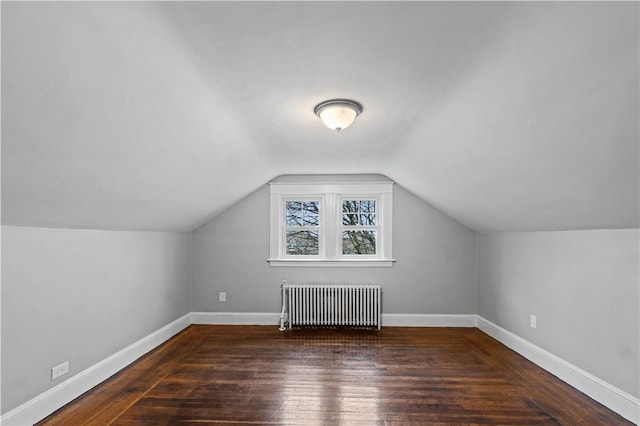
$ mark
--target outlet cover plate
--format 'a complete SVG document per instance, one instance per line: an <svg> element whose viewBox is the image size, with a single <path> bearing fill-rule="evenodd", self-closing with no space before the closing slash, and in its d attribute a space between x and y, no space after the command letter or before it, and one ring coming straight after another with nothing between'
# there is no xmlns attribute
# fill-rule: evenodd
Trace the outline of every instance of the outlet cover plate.
<svg viewBox="0 0 640 426"><path fill-rule="evenodd" d="M69 371L69 363L68 361L56 366L51 369L51 380L53 380L59 377L68 373Z"/></svg>

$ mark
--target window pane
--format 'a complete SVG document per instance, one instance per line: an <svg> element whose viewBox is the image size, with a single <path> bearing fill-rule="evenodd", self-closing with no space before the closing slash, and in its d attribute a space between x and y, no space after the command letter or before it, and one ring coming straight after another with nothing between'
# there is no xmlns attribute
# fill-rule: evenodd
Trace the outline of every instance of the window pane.
<svg viewBox="0 0 640 426"><path fill-rule="evenodd" d="M342 210L344 213L353 212L355 212L354 213L358 211L358 201L347 200L343 200L342 205Z"/></svg>
<svg viewBox="0 0 640 426"><path fill-rule="evenodd" d="M287 226L302 226L302 203L298 201L287 201L285 204L286 213L285 222Z"/></svg>
<svg viewBox="0 0 640 426"><path fill-rule="evenodd" d="M286 255L319 255L318 231L286 231Z"/></svg>
<svg viewBox="0 0 640 426"><path fill-rule="evenodd" d="M360 216L361 224L366 226L369 225L373 226L376 225L376 215L374 214L363 214Z"/></svg>
<svg viewBox="0 0 640 426"><path fill-rule="evenodd" d="M369 230L367 231L344 231L342 234L342 252L346 255L376 255L376 230Z"/></svg>
<svg viewBox="0 0 640 426"><path fill-rule="evenodd" d="M376 211L376 201L374 200L364 200L360 202L360 208L361 212L366 213L375 213Z"/></svg>
<svg viewBox="0 0 640 426"><path fill-rule="evenodd" d="M304 226L317 226L319 223L319 209L320 201L304 201L303 204L303 222Z"/></svg>
<svg viewBox="0 0 640 426"><path fill-rule="evenodd" d="M357 214L343 214L342 220L343 224L343 225L350 226L360 225L359 215Z"/></svg>

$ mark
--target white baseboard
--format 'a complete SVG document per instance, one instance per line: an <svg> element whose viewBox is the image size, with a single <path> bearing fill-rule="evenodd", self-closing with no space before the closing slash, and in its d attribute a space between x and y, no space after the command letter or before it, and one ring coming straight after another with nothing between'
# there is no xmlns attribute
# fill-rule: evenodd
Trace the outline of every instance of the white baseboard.
<svg viewBox="0 0 640 426"><path fill-rule="evenodd" d="M467 315L463 314L455 315L427 314L382 314L382 326L419 327L476 327L476 315Z"/></svg>
<svg viewBox="0 0 640 426"><path fill-rule="evenodd" d="M482 331L562 380L635 424L640 424L640 400L547 351L505 329L477 315L477 327Z"/></svg>
<svg viewBox="0 0 640 426"><path fill-rule="evenodd" d="M41 420L71 401L110 377L187 327L191 324L191 314L189 313L92 366L12 410L3 415L0 419L0 424L9 426L26 425L32 425Z"/></svg>
<svg viewBox="0 0 640 426"><path fill-rule="evenodd" d="M476 315L439 315L417 314L382 314L382 326L431 327L476 327ZM227 325L279 325L280 319L280 313L257 313L235 312L192 312L192 324Z"/></svg>
<svg viewBox="0 0 640 426"><path fill-rule="evenodd" d="M193 324L212 325L272 325L276 327L280 324L280 313L260 313L238 312L192 312L191 323Z"/></svg>

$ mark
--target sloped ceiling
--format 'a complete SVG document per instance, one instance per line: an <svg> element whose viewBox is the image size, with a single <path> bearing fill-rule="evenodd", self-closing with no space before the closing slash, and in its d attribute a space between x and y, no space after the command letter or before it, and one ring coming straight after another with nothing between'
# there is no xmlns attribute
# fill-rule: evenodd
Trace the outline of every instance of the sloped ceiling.
<svg viewBox="0 0 640 426"><path fill-rule="evenodd" d="M512 2L2 2L2 220L7 224L92 228L191 231L277 175L295 173L382 173L467 226L481 232L635 227L639 226L639 11L637 2ZM361 101L365 110L353 126L338 134L324 128L312 110L317 103L339 96Z"/></svg>

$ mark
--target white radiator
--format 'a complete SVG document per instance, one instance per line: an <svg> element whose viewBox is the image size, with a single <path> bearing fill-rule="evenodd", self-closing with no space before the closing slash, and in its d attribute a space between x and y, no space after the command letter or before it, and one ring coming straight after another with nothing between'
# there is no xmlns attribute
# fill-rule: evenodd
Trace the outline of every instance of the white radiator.
<svg viewBox="0 0 640 426"><path fill-rule="evenodd" d="M282 331L295 326L327 326L376 327L380 330L381 324L381 285L343 284L289 284L283 280L282 289L282 307L280 329Z"/></svg>

